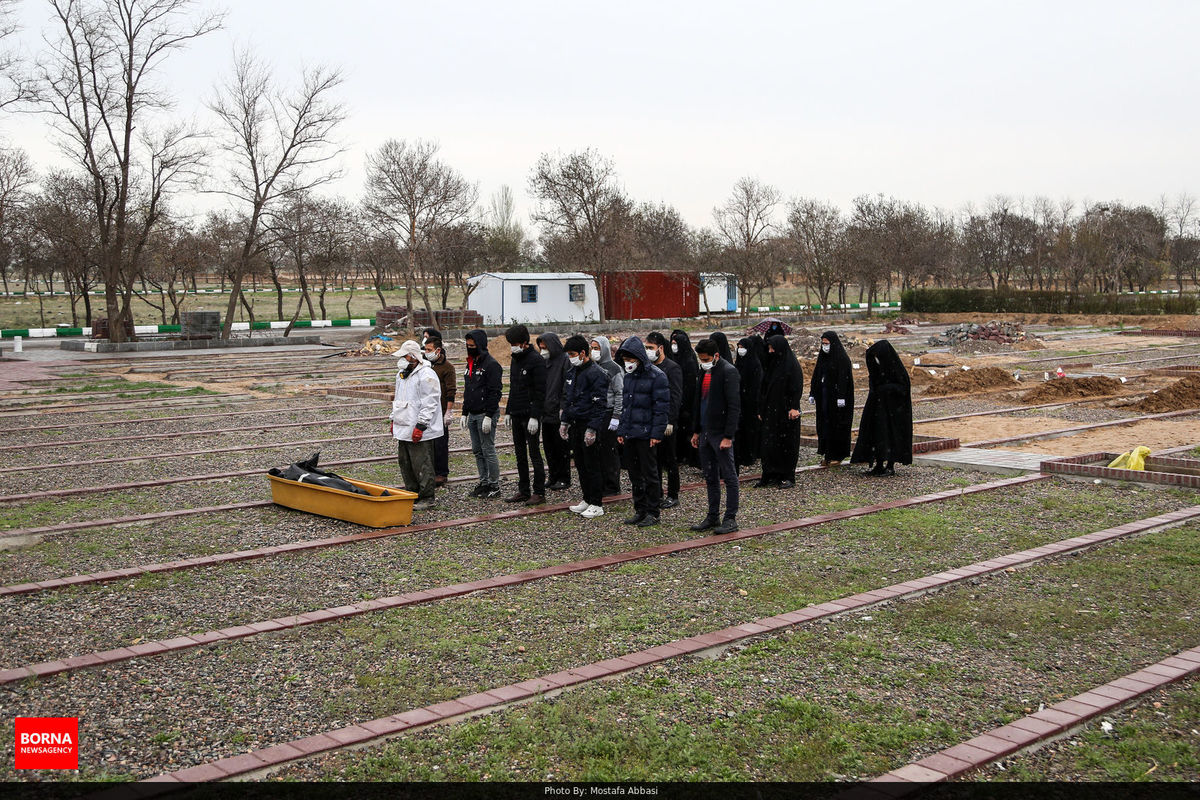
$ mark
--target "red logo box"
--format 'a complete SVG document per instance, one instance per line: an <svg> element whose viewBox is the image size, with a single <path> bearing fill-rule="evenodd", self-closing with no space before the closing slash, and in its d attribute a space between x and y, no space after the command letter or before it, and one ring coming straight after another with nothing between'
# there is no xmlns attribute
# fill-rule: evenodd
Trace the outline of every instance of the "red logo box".
<svg viewBox="0 0 1200 800"><path fill-rule="evenodd" d="M44 718L31 718L17 717L15 723L15 769L78 770L78 717Z"/></svg>

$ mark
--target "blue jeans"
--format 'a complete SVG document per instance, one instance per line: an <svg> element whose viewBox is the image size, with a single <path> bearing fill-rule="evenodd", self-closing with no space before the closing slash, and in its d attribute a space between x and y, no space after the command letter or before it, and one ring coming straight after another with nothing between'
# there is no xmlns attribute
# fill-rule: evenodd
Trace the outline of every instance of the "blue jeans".
<svg viewBox="0 0 1200 800"><path fill-rule="evenodd" d="M472 452L475 457L480 483L499 486L499 475L500 471L498 458L495 446L496 423L494 419L491 433L484 434L482 428L483 421L488 418L483 414L471 412L468 416L468 427L470 434Z"/></svg>
<svg viewBox="0 0 1200 800"><path fill-rule="evenodd" d="M733 447L726 449L720 449L721 436L710 436L702 431L699 435L698 450L701 469L705 478L708 498L708 516L716 518L720 516L720 482L724 482L726 489L726 504L725 519L735 519L739 506L739 485L737 469L735 464Z"/></svg>

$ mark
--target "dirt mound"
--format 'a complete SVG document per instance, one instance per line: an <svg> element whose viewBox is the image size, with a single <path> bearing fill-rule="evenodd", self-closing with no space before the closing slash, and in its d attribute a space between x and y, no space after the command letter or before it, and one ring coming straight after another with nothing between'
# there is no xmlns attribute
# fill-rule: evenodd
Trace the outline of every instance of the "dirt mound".
<svg viewBox="0 0 1200 800"><path fill-rule="evenodd" d="M938 380L925 389L924 395L939 396L964 393L986 389L1010 387L1019 385L1008 371L995 367L984 367L968 370L960 370Z"/></svg>
<svg viewBox="0 0 1200 800"><path fill-rule="evenodd" d="M1119 393L1122 385L1119 380L1106 376L1093 376L1081 378L1054 378L1025 393L1021 398L1021 402L1029 404L1051 403L1056 401L1115 394Z"/></svg>
<svg viewBox="0 0 1200 800"><path fill-rule="evenodd" d="M1147 413L1159 413L1196 408L1200 408L1200 375L1186 376L1168 387L1148 396L1129 406L1134 410Z"/></svg>

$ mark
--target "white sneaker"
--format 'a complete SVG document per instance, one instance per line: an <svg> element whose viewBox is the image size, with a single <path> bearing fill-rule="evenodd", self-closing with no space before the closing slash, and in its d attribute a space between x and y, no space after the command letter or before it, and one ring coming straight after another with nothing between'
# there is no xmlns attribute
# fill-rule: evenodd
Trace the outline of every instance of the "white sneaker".
<svg viewBox="0 0 1200 800"><path fill-rule="evenodd" d="M589 505L585 510L581 512L581 516L585 518L592 518L604 515L605 512L603 507L598 505Z"/></svg>
<svg viewBox="0 0 1200 800"><path fill-rule="evenodd" d="M590 504L585 500L581 501L581 502L571 506L569 508L570 511L577 514L581 514L589 508Z"/></svg>

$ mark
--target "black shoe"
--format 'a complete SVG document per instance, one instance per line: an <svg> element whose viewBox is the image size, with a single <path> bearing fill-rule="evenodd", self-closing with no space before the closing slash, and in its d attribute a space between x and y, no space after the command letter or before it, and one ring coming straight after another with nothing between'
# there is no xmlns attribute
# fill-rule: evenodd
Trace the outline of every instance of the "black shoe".
<svg viewBox="0 0 1200 800"><path fill-rule="evenodd" d="M700 532L709 530L718 527L719 521L717 517L713 516L708 516L699 523L691 526L690 529L693 531Z"/></svg>
<svg viewBox="0 0 1200 800"><path fill-rule="evenodd" d="M637 525L643 521L648 515L644 512L637 512L631 517L623 520L623 524L628 525Z"/></svg>
<svg viewBox="0 0 1200 800"><path fill-rule="evenodd" d="M768 488L774 485L776 483L769 479L764 479L759 480L753 484L753 488Z"/></svg>
<svg viewBox="0 0 1200 800"><path fill-rule="evenodd" d="M550 484L547 487L548 490L559 491L567 489L571 486L569 483L560 480Z"/></svg>
<svg viewBox="0 0 1200 800"><path fill-rule="evenodd" d="M795 483L791 480L785 480L778 483L776 487L783 489L789 489L794 487Z"/></svg>
<svg viewBox="0 0 1200 800"><path fill-rule="evenodd" d="M667 497L661 501L660 505L660 509L667 509L675 507L679 505L678 499L673 497Z"/></svg>
<svg viewBox="0 0 1200 800"><path fill-rule="evenodd" d="M477 484L470 493L470 497L482 497L485 491L488 487L487 484L480 482L482 483Z"/></svg>
<svg viewBox="0 0 1200 800"><path fill-rule="evenodd" d="M493 484L485 487L483 491L479 496L483 499L493 499L499 497L501 493L500 486Z"/></svg>
<svg viewBox="0 0 1200 800"><path fill-rule="evenodd" d="M505 499L505 503L522 503L530 499L531 495L527 493L518 491L517 493Z"/></svg>
<svg viewBox="0 0 1200 800"><path fill-rule="evenodd" d="M863 474L867 475L876 476L881 476L885 474L885 470L883 465L879 464L874 467L870 470L864 472Z"/></svg>
<svg viewBox="0 0 1200 800"><path fill-rule="evenodd" d="M659 524L659 517L651 514L646 514L637 524L638 527L651 527Z"/></svg>
<svg viewBox="0 0 1200 800"><path fill-rule="evenodd" d="M892 476L896 475L894 466L888 466L883 472L882 474L888 476Z"/></svg>
<svg viewBox="0 0 1200 800"><path fill-rule="evenodd" d="M738 526L735 518L726 518L714 531L715 534L731 534L738 531Z"/></svg>

